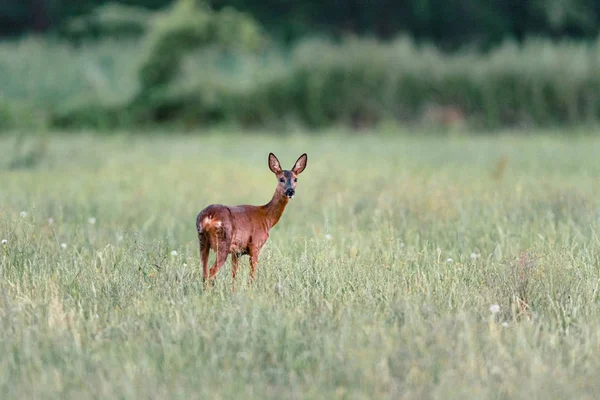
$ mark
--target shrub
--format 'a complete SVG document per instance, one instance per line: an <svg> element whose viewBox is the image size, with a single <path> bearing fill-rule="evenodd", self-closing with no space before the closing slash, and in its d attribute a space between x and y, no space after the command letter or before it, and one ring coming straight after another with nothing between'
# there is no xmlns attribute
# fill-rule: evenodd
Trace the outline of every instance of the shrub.
<svg viewBox="0 0 600 400"><path fill-rule="evenodd" d="M258 46L261 37L259 28L252 19L232 9L225 9L217 13L194 0L179 0L170 10L159 17L154 28L149 34L147 41L148 52L140 68L139 77L143 95L155 90L161 90L172 81L179 68L183 58L196 49L213 44L217 44L233 47L253 48Z"/></svg>
<svg viewBox="0 0 600 400"><path fill-rule="evenodd" d="M149 28L153 18L153 12L144 8L120 4L111 2L98 7L90 14L71 18L59 29L59 33L64 37L71 40L78 41L89 39L111 39L138 38L144 35Z"/></svg>
<svg viewBox="0 0 600 400"><path fill-rule="evenodd" d="M174 91L173 83L185 58L196 49L213 45L237 49L254 49L258 47L262 39L260 28L252 19L232 9L224 9L216 13L205 6L203 2L194 0L180 0L170 8L154 15L150 28L144 41L138 76L139 82L139 91L128 100L111 101L110 103L95 100L79 102L75 105L63 105L53 112L51 122L53 126L63 128L92 126L98 128L113 128L118 126L165 121L184 118L192 123L222 121L225 117L221 102L210 102L212 88L190 91Z"/></svg>
<svg viewBox="0 0 600 400"><path fill-rule="evenodd" d="M492 125L532 122L538 124L569 123L600 118L600 75L596 66L600 59L597 47L569 43L550 45L546 42L531 41L520 47L509 43L488 55L464 54L451 56L442 54L431 48L416 48L410 40L402 39L388 44L367 40L351 40L340 46L320 43L307 43L297 48L293 55L293 67L283 81L270 83L293 96L287 100L294 103L305 121L313 125L322 125L337 121L349 121L357 116L379 119L389 116L408 121L418 119L429 103L460 109L467 115Z"/></svg>
<svg viewBox="0 0 600 400"><path fill-rule="evenodd" d="M47 115L33 107L20 103L16 103L5 101L0 97L0 132L24 129L33 129L42 128L48 126Z"/></svg>
<svg viewBox="0 0 600 400"><path fill-rule="evenodd" d="M442 124L465 117L490 127L506 125L529 124L545 125L559 123L574 123L600 119L600 75L596 66L600 58L599 47L571 43L553 44L543 41L530 41L520 47L508 42L488 55L467 53L449 56L427 47L418 48L408 38L385 43L364 39L350 39L340 45L321 41L305 41L292 51L286 66L275 73L267 68L264 76L249 85L238 86L235 81L209 85L206 79L192 89L186 88L185 98L193 99L189 92L205 93L212 90L212 115L241 122L265 123L288 116L298 119L310 126L319 127L339 122L361 126L372 124L384 119L392 118L407 122L420 122L429 115ZM191 107L199 112L206 103L201 101ZM176 93L170 95L172 105Z"/></svg>
<svg viewBox="0 0 600 400"><path fill-rule="evenodd" d="M592 44L530 40L521 45L509 42L486 54L467 52L449 55L427 46L417 46L410 39L402 38L389 42L353 38L337 43L320 40L304 40L287 52L271 48L261 52L248 52L261 44L260 30L251 20L233 11L215 12L191 2L182 1L156 17L143 46L113 42L110 47L97 45L75 49L54 43L50 50L38 42L0 48L2 54L20 53L0 62L0 90L5 96L4 115L19 107L12 100L31 102L39 109L51 110L50 125L63 128L71 126L108 127L146 125L158 122L184 122L188 125L230 122L246 125L265 125L293 119L313 128L342 123L358 127L370 126L384 120L460 127L464 121L486 127L533 125L574 124L600 120L600 40ZM19 119L6 115L0 123L3 127L19 125Z"/></svg>

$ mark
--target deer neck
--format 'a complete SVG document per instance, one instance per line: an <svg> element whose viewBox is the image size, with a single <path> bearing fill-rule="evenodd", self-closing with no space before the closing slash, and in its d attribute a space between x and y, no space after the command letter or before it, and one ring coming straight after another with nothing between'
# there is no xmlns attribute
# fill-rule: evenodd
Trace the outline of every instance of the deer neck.
<svg viewBox="0 0 600 400"><path fill-rule="evenodd" d="M278 188L276 190L270 202L263 206L266 211L267 220L267 224L269 229L276 225L283 213L287 204L289 201L288 197L283 194Z"/></svg>

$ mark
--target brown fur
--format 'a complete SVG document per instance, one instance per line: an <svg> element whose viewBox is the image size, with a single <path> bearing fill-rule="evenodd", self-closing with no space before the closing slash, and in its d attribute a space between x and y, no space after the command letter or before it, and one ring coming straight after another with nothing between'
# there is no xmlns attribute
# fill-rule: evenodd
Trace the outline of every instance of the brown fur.
<svg viewBox="0 0 600 400"><path fill-rule="evenodd" d="M207 207L198 214L196 221L203 272L203 280L207 283L214 278L227 259L228 255L232 254L232 277L234 282L238 265L238 258L243 255L250 255L250 279L254 281L259 254L269 236L269 231L280 219L290 199L286 193L295 194L297 177L306 167L307 158L306 153L299 157L291 171L283 171L276 157L270 152L269 157L269 167L276 176L278 184L271 200L267 204L260 206L247 205L233 206L214 204ZM216 253L216 259L211 268L207 268L210 248Z"/></svg>

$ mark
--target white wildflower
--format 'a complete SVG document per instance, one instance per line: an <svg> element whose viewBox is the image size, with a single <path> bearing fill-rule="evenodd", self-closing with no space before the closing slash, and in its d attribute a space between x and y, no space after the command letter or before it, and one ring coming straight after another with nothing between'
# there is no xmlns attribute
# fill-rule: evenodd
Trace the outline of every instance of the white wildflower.
<svg viewBox="0 0 600 400"><path fill-rule="evenodd" d="M187 267L187 263L183 263L183 267Z"/></svg>
<svg viewBox="0 0 600 400"><path fill-rule="evenodd" d="M500 310L500 306L497 304L492 304L489 308L490 312L493 314L497 314Z"/></svg>
<svg viewBox="0 0 600 400"><path fill-rule="evenodd" d="M175 250L174 249L171 253L172 256L177 256L178 254L179 253Z"/></svg>
<svg viewBox="0 0 600 400"><path fill-rule="evenodd" d="M473 260L477 260L476 259L480 258L481 255L477 253L473 252L470 254L470 258Z"/></svg>
<svg viewBox="0 0 600 400"><path fill-rule="evenodd" d="M332 237L330 234L326 234L325 237L325 239L329 241L330 239L331 241Z"/></svg>
<svg viewBox="0 0 600 400"><path fill-rule="evenodd" d="M92 225L94 225L96 223L96 219L95 217L92 217L88 218L88 223Z"/></svg>
<svg viewBox="0 0 600 400"><path fill-rule="evenodd" d="M67 245L66 243L61 243L60 246L62 249L66 249Z"/></svg>
<svg viewBox="0 0 600 400"><path fill-rule="evenodd" d="M276 283L274 288L276 293L277 294L281 295L283 291L283 287L280 282Z"/></svg>
<svg viewBox="0 0 600 400"><path fill-rule="evenodd" d="M503 328L507 328L509 327L509 323L507 322L503 322L502 324Z"/></svg>
<svg viewBox="0 0 600 400"><path fill-rule="evenodd" d="M20 216L23 218L27 217L28 213L25 211L21 211Z"/></svg>
<svg viewBox="0 0 600 400"><path fill-rule="evenodd" d="M2 245L6 245L8 241L6 239L2 239L1 243Z"/></svg>
<svg viewBox="0 0 600 400"><path fill-rule="evenodd" d="M453 259L451 258L449 258L445 261L448 263L453 263Z"/></svg>

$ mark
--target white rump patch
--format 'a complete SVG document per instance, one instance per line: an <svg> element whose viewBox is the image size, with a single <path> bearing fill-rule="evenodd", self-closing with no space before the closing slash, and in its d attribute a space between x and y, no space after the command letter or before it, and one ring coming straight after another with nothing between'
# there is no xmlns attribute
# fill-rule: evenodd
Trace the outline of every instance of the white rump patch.
<svg viewBox="0 0 600 400"><path fill-rule="evenodd" d="M219 220L214 219L210 216L203 218L202 225L204 229L205 229L210 226L214 226L215 228L219 228L222 226L222 222Z"/></svg>

